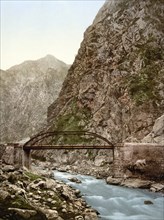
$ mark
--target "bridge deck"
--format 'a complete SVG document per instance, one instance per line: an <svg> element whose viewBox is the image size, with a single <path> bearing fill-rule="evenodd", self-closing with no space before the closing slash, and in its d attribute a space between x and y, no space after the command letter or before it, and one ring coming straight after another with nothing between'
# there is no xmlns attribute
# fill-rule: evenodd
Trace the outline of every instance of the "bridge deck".
<svg viewBox="0 0 164 220"><path fill-rule="evenodd" d="M65 149L112 149L115 147L111 146L103 145L102 146L94 145L88 145L82 146L74 145L70 146L72 145L63 145L65 146L59 145L44 145L38 146L40 145L36 146L35 145L33 146L24 146L23 149L26 150L49 150L58 149L58 150L62 149L60 150Z"/></svg>

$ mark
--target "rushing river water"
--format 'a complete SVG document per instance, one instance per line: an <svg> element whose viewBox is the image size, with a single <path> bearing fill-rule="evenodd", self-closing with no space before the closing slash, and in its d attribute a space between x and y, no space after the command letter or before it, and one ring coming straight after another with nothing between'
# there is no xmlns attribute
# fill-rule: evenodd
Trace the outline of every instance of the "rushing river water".
<svg viewBox="0 0 164 220"><path fill-rule="evenodd" d="M164 198L161 194L157 194L149 192L145 190L133 189L117 186L109 185L103 180L99 180L95 178L90 176L80 175L72 175L72 174L55 171L54 175L56 179L61 180L74 188L79 189L83 197L85 198L86 202L100 213L100 219L105 220L164 220ZM67 180L71 177L77 177L82 182L79 184ZM148 200L154 203L152 204L146 205L143 201Z"/></svg>

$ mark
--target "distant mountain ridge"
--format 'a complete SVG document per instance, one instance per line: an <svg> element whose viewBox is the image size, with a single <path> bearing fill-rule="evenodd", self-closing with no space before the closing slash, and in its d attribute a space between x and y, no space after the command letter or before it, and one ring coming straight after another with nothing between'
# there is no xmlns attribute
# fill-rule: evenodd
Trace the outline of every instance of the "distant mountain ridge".
<svg viewBox="0 0 164 220"><path fill-rule="evenodd" d="M0 102L0 112L1 110L0 121L1 126L0 131L0 139L2 142L11 141L18 141L22 139L32 135L39 131L40 128L46 124L47 112L47 108L56 98L62 85L64 79L67 73L69 66L63 62L51 55L48 55L44 57L37 60L30 60L14 66L5 71L0 70L0 95L1 93Z"/></svg>
<svg viewBox="0 0 164 220"><path fill-rule="evenodd" d="M59 63L61 67L66 65L63 61L59 60L55 57L53 55L49 55L49 54L44 57L36 60L28 60L21 63L22 64L15 65L6 70L7 71L11 71L19 69L22 69L22 67L27 69L27 68L32 66L33 64L35 68L38 67L43 72L47 71L48 68L54 68L54 69L58 67Z"/></svg>

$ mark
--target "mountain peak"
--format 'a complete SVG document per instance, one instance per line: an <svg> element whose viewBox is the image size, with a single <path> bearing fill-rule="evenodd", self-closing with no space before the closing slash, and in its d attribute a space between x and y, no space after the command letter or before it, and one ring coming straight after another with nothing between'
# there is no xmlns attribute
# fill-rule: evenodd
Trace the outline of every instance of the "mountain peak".
<svg viewBox="0 0 164 220"><path fill-rule="evenodd" d="M31 71L32 66L34 69L38 68L44 72L45 72L50 68L56 69L62 67L60 68L64 67L68 68L69 65L65 63L62 61L61 61L52 55L49 54L47 55L46 56L36 60L29 60L25 61L22 63L14 66L8 69L7 71L19 71L17 70L21 71L22 69L26 71Z"/></svg>
<svg viewBox="0 0 164 220"><path fill-rule="evenodd" d="M48 60L55 61L59 61L56 57L50 54L47 54L47 55L39 59L40 60Z"/></svg>
<svg viewBox="0 0 164 220"><path fill-rule="evenodd" d="M52 59L56 59L53 55L49 54L48 53L45 57L45 58Z"/></svg>
<svg viewBox="0 0 164 220"><path fill-rule="evenodd" d="M56 63L60 63L58 62L64 63L55 57L55 56L49 54L45 56L35 61L37 62L41 62L39 61L44 62L48 62L51 63L49 62L55 63L56 66Z"/></svg>
<svg viewBox="0 0 164 220"><path fill-rule="evenodd" d="M56 99L59 92L64 79L67 73L69 66L53 57L52 55L47 55L47 56L37 60L29 60L22 63L18 65L11 67L9 70L0 72L0 92L1 96L0 99L1 103L0 107L1 117L0 140L6 142L6 141L13 142L11 141L21 140L34 134L40 130L40 128L46 124L47 107Z"/></svg>

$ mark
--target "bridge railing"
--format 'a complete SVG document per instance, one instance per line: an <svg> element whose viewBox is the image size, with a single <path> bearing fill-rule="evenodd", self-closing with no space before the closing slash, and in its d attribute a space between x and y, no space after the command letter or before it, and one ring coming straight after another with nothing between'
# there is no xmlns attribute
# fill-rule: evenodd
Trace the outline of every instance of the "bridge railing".
<svg viewBox="0 0 164 220"><path fill-rule="evenodd" d="M80 146L77 140L77 143L69 144L68 145L67 140L65 144L64 142L59 144L58 141L58 139L55 141L55 138L57 138L60 136L63 137L68 136L66 137L74 136L78 136L80 137L85 136L92 137L92 138L100 140L102 142L104 142L104 145L102 143L98 145L101 145L106 146L110 146L114 148L114 144L110 141L104 137L98 134L92 132L86 131L54 131L52 132L47 132L39 134L33 137L23 145L23 149L24 149L31 146L31 147L37 145L39 146L47 144L46 141L47 139L48 141L48 145L59 145L63 146L67 145ZM87 137L85 140L86 142L83 144L80 145L83 146L88 145L87 141ZM95 142L94 144L92 142L91 145L96 145L97 145L99 144ZM84 142L82 141L81 141L82 143ZM51 141L50 139L51 137Z"/></svg>

